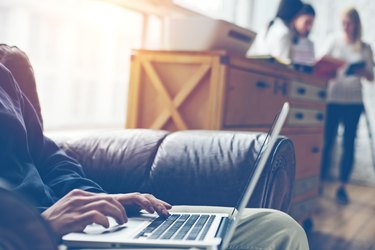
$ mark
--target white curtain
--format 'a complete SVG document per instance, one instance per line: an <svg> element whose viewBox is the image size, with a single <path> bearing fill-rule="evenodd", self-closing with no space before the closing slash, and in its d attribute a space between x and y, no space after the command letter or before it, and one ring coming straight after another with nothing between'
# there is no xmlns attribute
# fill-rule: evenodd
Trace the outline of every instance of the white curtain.
<svg viewBox="0 0 375 250"><path fill-rule="evenodd" d="M119 7L101 2L89 0L0 0L0 42L18 46L27 53L34 68L41 105L46 129L88 128L105 127L123 127L125 123L130 56L131 48L139 48L141 43L143 15L125 10Z"/></svg>

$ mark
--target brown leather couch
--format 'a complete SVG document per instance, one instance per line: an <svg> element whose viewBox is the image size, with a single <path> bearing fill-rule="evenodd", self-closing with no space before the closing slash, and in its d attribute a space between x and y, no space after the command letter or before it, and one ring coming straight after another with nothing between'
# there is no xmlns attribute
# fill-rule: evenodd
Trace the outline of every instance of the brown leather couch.
<svg viewBox="0 0 375 250"><path fill-rule="evenodd" d="M140 191L152 193L161 198L173 204L190 204L231 206L235 205L249 176L254 169L254 161L261 145L263 134L255 133L222 132L212 131L185 131L172 133L164 131L133 129L126 130L96 133L92 135L67 139L57 138L58 143L71 155L80 161L83 166L87 176L98 182L104 189L111 193ZM35 249L46 250L57 249L58 241L49 226L38 213L15 195L0 188L0 248L22 250ZM248 206L273 208L287 211L289 207L294 176L294 170L295 166L293 145L289 139L280 136Z"/></svg>
<svg viewBox="0 0 375 250"><path fill-rule="evenodd" d="M97 133L74 139L58 139L58 143L64 148L67 153L77 159L83 166L84 170L88 177L94 180L110 193L127 192L146 192L151 193L173 204L232 206L236 204L248 180L254 169L255 160L264 138L264 134L260 133L231 132L219 131L187 131L173 132L145 129L130 129L117 131ZM248 206L252 207L273 208L287 212L290 204L295 167L294 152L293 145L290 140L280 136Z"/></svg>
<svg viewBox="0 0 375 250"><path fill-rule="evenodd" d="M255 158L259 151L264 134L258 133L211 131L186 131L176 132L158 131L146 129L125 130L109 131L81 137L58 140L58 143L81 163L87 176L97 182L107 191L111 193L124 192L149 192L173 204L206 205L231 206L235 205L246 183L254 169ZM288 138L280 137L277 142L248 207L274 208L287 212L290 204L295 171L295 158L293 144ZM0 62L10 69L21 88L33 104L41 118L40 106L35 86L35 80L32 68L26 55L16 47L10 47L6 45L0 45Z"/></svg>

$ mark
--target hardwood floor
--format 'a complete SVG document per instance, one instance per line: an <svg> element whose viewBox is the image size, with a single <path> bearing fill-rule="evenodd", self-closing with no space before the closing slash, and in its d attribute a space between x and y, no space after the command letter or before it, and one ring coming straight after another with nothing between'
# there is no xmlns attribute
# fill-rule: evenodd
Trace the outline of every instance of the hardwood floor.
<svg viewBox="0 0 375 250"><path fill-rule="evenodd" d="M325 185L324 193L319 199L316 211L313 217L314 223L314 230L309 236L310 250L375 250L375 187L362 186L349 184L347 189L351 200L350 204L346 205L340 205L336 203L335 198L337 183L329 183Z"/></svg>

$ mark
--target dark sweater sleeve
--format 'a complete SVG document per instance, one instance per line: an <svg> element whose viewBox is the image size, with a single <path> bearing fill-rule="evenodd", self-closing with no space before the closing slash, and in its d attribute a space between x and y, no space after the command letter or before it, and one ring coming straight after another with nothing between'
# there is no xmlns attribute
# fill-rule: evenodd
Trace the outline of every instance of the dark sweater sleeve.
<svg viewBox="0 0 375 250"><path fill-rule="evenodd" d="M10 116L15 117L22 131L17 131L17 136L24 139L20 141L22 150L16 148L17 159L13 160L18 165L28 166L22 168L25 176L36 168L40 178L24 178L28 180L27 185L34 185L34 182L43 182L38 186L45 186L45 191L40 193L40 195L45 194L51 197L54 203L55 202L73 189L81 189L93 192L105 192L99 185L85 177L81 166L77 161L70 157L51 140L44 135L41 123L32 105L29 101L23 94L9 71L1 65L0 67L1 85L5 91L4 96L6 100L7 112L9 112ZM9 176L20 175L14 168L10 168L15 174L9 173ZM24 184L23 190L29 190ZM14 133L11 128L8 133ZM37 200L41 197L34 197Z"/></svg>
<svg viewBox="0 0 375 250"><path fill-rule="evenodd" d="M41 123L34 109L28 99L21 93L23 104L23 115L28 133L29 143L31 149L33 149L32 154L34 161L44 183L51 188L56 195L60 198L69 192L74 189L80 189L95 192L104 192L100 186L91 180L86 179L82 167L76 160L70 157L51 140L43 134Z"/></svg>
<svg viewBox="0 0 375 250"><path fill-rule="evenodd" d="M66 155L66 153L62 150L51 140L45 136L43 138L43 144L38 163L38 169L41 176L46 185L50 187L58 197L62 197L73 189L80 189L93 192L100 193L105 191L97 184L91 180L86 178L83 172L82 167L77 161Z"/></svg>

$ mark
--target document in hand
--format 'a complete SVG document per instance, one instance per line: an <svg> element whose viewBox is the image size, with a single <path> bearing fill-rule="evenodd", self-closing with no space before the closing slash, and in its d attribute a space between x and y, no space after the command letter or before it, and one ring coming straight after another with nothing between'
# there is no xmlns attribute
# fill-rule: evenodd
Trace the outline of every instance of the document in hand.
<svg viewBox="0 0 375 250"><path fill-rule="evenodd" d="M335 76L338 69L347 63L346 62L346 61L329 56L325 56L315 63L314 70L314 75L315 75L326 78L331 78Z"/></svg>
<svg viewBox="0 0 375 250"><path fill-rule="evenodd" d="M364 69L366 66L366 62L364 61L360 61L353 63L349 64L349 65L345 73L347 75L356 75L358 71Z"/></svg>

